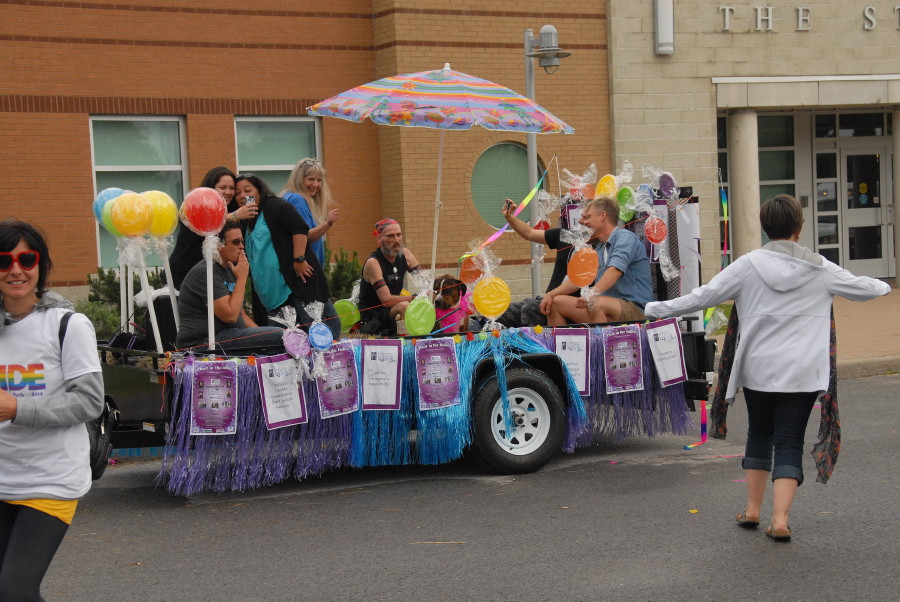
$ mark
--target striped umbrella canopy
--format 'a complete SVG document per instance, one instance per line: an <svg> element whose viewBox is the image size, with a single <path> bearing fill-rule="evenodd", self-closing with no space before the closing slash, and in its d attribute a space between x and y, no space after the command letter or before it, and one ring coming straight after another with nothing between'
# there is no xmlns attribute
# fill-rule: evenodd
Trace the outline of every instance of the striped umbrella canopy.
<svg viewBox="0 0 900 602"><path fill-rule="evenodd" d="M445 130L471 129L475 125L491 130L537 133L574 133L573 128L531 100L505 87L483 79L452 70L448 63L444 69L389 77L356 87L309 107L309 115L334 117L362 123L367 117L377 124L386 125L424 127Z"/></svg>
<svg viewBox="0 0 900 602"><path fill-rule="evenodd" d="M453 71L448 63L440 70L387 77L349 90L318 103L307 109L309 115L333 117L361 123L367 118L378 124L385 125L432 128L441 130L431 260L431 269L435 270L439 217L442 206L440 202L444 131L470 129L475 125L491 130L546 134L555 133L574 134L573 128L528 98L495 83L460 72Z"/></svg>

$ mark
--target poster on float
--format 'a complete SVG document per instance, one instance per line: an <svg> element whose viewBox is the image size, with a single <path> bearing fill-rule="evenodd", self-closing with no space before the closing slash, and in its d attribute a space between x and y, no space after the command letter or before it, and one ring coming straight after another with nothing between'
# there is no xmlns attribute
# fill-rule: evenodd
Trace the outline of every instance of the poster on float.
<svg viewBox="0 0 900 602"><path fill-rule="evenodd" d="M601 328L603 339L604 363L606 379L606 392L610 394L639 390L643 390L642 352L641 345L641 326L637 324Z"/></svg>
<svg viewBox="0 0 900 602"><path fill-rule="evenodd" d="M415 348L415 358L419 397L419 406L421 410L430 410L457 405L460 401L460 390L458 361L456 353L456 346L452 338L441 338L417 341Z"/></svg>
<svg viewBox="0 0 900 602"><path fill-rule="evenodd" d="M566 364L578 388L580 395L585 396L590 395L591 383L589 367L590 363L590 352L589 329L583 328L576 328L572 329L554 329L555 352Z"/></svg>
<svg viewBox="0 0 900 602"><path fill-rule="evenodd" d="M232 361L214 361L212 362L195 362L191 396L191 418L190 435L232 435L236 433L237 423L237 365Z"/></svg>
<svg viewBox="0 0 900 602"><path fill-rule="evenodd" d="M403 340L386 340L361 340L361 362L362 400L363 410L399 410L401 401L402 365L403 352L402 348Z"/></svg>
<svg viewBox="0 0 900 602"><path fill-rule="evenodd" d="M329 418L353 412L359 408L359 397L356 364L352 343L348 341L342 341L333 345L330 350L323 353L323 357L325 368L325 376L316 380L321 418Z"/></svg>
<svg viewBox="0 0 900 602"><path fill-rule="evenodd" d="M687 380L681 336L676 318L669 318L647 324L646 328L649 348L653 357L654 365L662 387L667 387Z"/></svg>
<svg viewBox="0 0 900 602"><path fill-rule="evenodd" d="M308 420L305 396L301 384L296 360L287 353L274 356L256 358L256 365L263 413L267 429L272 430L298 424L305 424Z"/></svg>

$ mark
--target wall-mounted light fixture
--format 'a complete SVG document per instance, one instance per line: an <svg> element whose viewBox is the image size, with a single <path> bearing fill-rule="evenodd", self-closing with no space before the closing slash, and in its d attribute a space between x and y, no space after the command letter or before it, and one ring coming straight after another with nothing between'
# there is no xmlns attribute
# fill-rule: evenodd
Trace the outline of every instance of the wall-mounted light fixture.
<svg viewBox="0 0 900 602"><path fill-rule="evenodd" d="M674 0L654 0L655 49L655 54L673 54L675 50L674 4Z"/></svg>

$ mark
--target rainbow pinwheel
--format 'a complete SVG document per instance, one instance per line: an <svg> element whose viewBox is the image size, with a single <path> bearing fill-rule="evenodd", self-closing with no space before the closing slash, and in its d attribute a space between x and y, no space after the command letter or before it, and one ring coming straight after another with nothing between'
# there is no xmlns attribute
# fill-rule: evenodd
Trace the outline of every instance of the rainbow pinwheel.
<svg viewBox="0 0 900 602"><path fill-rule="evenodd" d="M435 267L438 217L441 209L440 192L444 130L468 130L476 125L489 130L510 131L530 133L574 133L573 128L531 100L507 88L483 79L452 70L448 64L441 70L408 74L389 77L356 87L314 105L307 110L309 115L333 117L362 123L367 117L377 124L441 129L441 134L438 168L436 207L431 266Z"/></svg>

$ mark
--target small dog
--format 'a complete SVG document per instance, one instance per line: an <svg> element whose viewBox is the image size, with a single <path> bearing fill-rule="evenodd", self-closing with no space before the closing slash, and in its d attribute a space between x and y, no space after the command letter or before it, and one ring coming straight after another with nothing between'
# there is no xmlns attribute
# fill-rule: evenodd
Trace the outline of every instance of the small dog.
<svg viewBox="0 0 900 602"><path fill-rule="evenodd" d="M466 332L469 327L469 317L473 312L466 284L448 274L435 278L433 285L435 296L434 303L438 323L435 328L441 328L443 333L449 333Z"/></svg>

